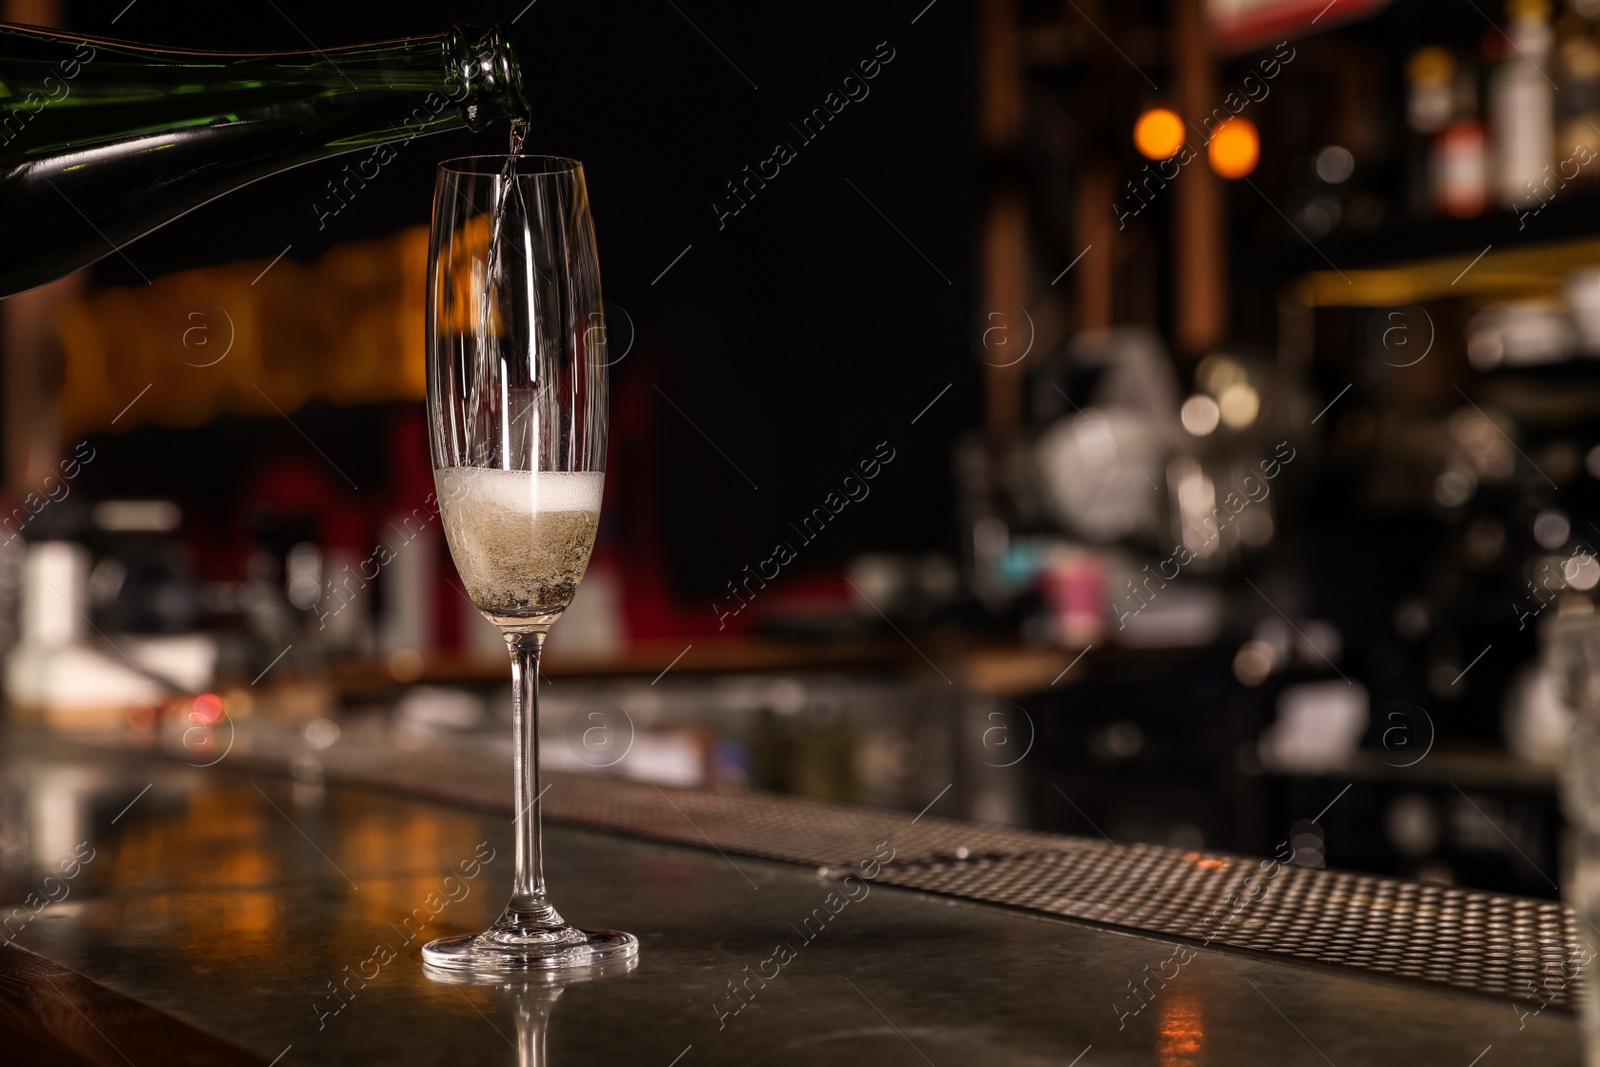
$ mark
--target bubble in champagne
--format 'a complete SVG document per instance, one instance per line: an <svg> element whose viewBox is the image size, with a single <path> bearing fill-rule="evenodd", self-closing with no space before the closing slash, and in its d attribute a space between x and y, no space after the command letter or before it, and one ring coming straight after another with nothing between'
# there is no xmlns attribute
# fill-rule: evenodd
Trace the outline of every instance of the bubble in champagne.
<svg viewBox="0 0 1600 1067"><path fill-rule="evenodd" d="M531 472L460 466L435 471L441 513L452 556L475 606L499 622L558 615L571 601L586 568L596 534L604 477L602 472Z"/></svg>

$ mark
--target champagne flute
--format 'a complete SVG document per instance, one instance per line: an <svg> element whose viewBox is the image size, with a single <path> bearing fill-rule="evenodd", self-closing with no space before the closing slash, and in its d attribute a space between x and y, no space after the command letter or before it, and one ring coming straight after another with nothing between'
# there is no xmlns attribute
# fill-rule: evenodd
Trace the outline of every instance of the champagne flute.
<svg viewBox="0 0 1600 1067"><path fill-rule="evenodd" d="M540 833L537 707L538 664L545 635L572 599L589 560L601 506L607 433L607 369L600 278L582 164L564 159L510 154L449 160L438 167L427 281L427 404L437 496L448 544L472 602L504 635L512 660L515 758L515 876L510 902L488 932L437 939L423 947L424 961L437 968L486 973L590 966L635 956L637 938L612 930L581 930L566 922L550 903L543 876Z"/></svg>

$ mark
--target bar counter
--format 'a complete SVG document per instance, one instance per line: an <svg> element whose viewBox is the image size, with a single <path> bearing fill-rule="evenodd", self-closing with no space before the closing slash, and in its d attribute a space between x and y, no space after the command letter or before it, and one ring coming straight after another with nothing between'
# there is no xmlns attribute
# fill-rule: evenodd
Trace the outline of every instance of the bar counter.
<svg viewBox="0 0 1600 1067"><path fill-rule="evenodd" d="M589 775L546 775L546 867L555 903L574 923L630 930L643 942L637 962L608 972L475 984L425 976L417 950L432 937L484 928L505 901L511 866L510 772L463 750L339 743L319 752L261 729L239 737L216 767L194 767L164 751L134 752L14 729L0 736L0 882L9 947L0 952L0 1034L11 1062L66 1064L635 1064L688 1067L704 1064L1138 1064L1578 1064L1577 985L1550 981L1578 951L1571 913L1559 905L1231 857L1033 833L779 797L674 789Z"/></svg>

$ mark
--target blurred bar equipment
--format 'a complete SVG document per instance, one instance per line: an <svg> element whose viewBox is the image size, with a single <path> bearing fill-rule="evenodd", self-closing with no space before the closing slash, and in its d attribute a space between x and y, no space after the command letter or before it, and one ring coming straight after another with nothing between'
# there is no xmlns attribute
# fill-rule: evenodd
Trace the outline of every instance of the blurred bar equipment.
<svg viewBox="0 0 1600 1067"><path fill-rule="evenodd" d="M1544 626L1541 635L1543 667L1554 677L1561 697L1573 713L1573 724L1561 772L1560 787L1562 807L1570 822L1571 841L1563 894L1576 913L1578 931L1585 951L1561 970L1566 975L1584 974L1579 1001L1586 1063L1600 1064L1600 796L1600 615L1591 611L1565 615L1557 614ZM1548 999L1537 989L1532 992L1542 1000Z"/></svg>

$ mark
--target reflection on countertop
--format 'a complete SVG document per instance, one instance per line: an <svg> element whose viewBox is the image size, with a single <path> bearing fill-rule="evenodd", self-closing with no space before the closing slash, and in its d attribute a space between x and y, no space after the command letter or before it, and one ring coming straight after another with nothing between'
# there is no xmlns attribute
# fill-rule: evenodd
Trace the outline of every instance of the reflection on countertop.
<svg viewBox="0 0 1600 1067"><path fill-rule="evenodd" d="M273 777L241 750L210 770L151 755L89 748L13 730L1 738L0 830L6 845L4 901L65 884L15 937L17 945L221 1037L265 1061L287 1064L442 1063L818 1063L847 1054L886 1063L1069 1063L1092 1047L1090 1063L1315 1062L1466 1062L1493 1042L1527 1062L1576 1063L1576 1025L1565 1011L1545 1011L1520 1032L1501 1002L1256 955L1203 950L1154 999L1154 1011L1120 1018L1113 1006L1171 946L1143 936L916 893L878 882L851 908L834 906L840 872L562 827L547 832L551 885L575 922L629 927L644 942L637 969L552 990L442 984L423 975L416 949L428 937L480 928L500 907L509 876L511 821L500 811L484 813L312 779ZM60 865L82 843L92 849L69 881ZM755 978L782 943L793 958Z"/></svg>

